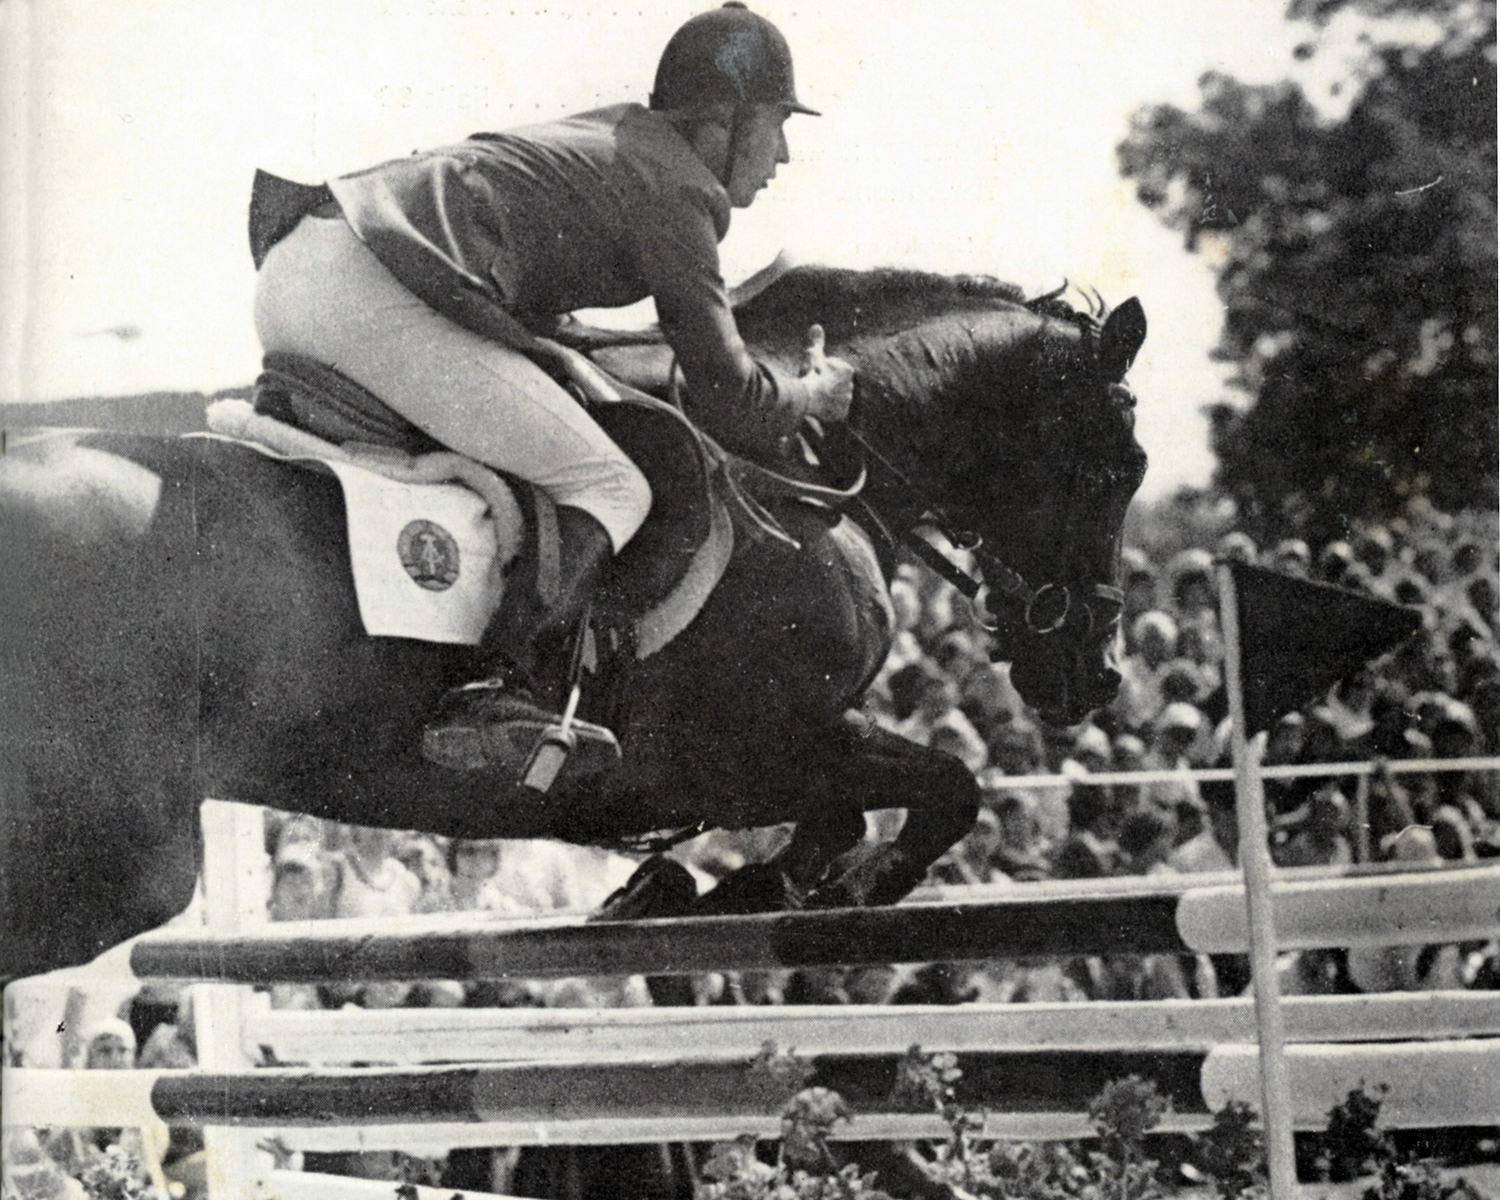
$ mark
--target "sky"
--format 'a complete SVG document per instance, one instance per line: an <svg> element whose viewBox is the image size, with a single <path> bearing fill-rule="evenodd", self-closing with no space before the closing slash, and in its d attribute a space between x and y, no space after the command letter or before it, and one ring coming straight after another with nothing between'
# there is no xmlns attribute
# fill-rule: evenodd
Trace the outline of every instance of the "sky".
<svg viewBox="0 0 1500 1200"><path fill-rule="evenodd" d="M647 96L660 47L704 2L514 4L477 0L0 0L0 402L240 386L253 379L260 358L250 315L255 280L245 237L249 185L256 166L309 183L463 137ZM1201 406L1221 398L1224 368L1208 358L1222 318L1210 267L1137 203L1113 155L1134 111L1148 103L1196 104L1198 76L1213 68L1258 83L1294 73L1292 49L1306 33L1282 20L1283 0L1156 0L1145 6L1090 0L941 0L919 5L906 0L759 0L753 7L780 25L793 48L801 97L826 115L791 118L787 130L793 160L750 210L736 212L721 258L731 284L785 251L796 259L853 267L892 265L999 276L1038 293L1072 281L1115 303L1138 295L1151 328L1130 380L1139 397L1138 435L1153 459L1143 496L1207 482L1212 465Z"/></svg>

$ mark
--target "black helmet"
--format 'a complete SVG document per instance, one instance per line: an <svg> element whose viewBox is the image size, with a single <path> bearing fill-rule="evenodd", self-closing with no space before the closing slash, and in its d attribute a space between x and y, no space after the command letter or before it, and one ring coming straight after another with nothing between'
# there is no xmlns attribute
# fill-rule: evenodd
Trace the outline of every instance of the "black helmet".
<svg viewBox="0 0 1500 1200"><path fill-rule="evenodd" d="M737 105L779 104L791 111L814 115L822 115L799 102L795 92L791 54L785 38L768 20L749 11L739 0L730 0L723 7L690 19L671 37L658 66L649 106L654 109L667 109L705 102L726 101Z"/></svg>

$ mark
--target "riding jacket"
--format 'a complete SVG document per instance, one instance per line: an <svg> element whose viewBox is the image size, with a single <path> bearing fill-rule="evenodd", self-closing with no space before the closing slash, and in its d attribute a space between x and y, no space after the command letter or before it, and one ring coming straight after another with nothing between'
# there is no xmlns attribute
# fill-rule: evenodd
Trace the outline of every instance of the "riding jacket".
<svg viewBox="0 0 1500 1200"><path fill-rule="evenodd" d="M738 333L720 272L717 246L729 227L730 201L724 188L665 117L636 104L625 104L504 133L475 135L460 144L399 159L328 183L350 226L401 283L438 311L468 329L489 336L496 309L521 319L589 307L614 307L654 297L663 333L684 374L691 408L710 430L732 446L766 449L796 429L809 405L808 387L800 379L750 357Z"/></svg>

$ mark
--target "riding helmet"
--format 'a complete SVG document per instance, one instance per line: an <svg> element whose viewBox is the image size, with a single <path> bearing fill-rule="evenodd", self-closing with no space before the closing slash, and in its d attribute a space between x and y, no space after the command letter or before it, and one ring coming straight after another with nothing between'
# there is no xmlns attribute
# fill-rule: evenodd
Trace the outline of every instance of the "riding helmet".
<svg viewBox="0 0 1500 1200"><path fill-rule="evenodd" d="M731 0L722 7L690 19L670 38L657 70L649 107L660 110L707 102L726 101L737 105L780 104L789 111L815 115L822 115L801 103L796 96L791 55L787 41L771 22L747 9L739 0Z"/></svg>

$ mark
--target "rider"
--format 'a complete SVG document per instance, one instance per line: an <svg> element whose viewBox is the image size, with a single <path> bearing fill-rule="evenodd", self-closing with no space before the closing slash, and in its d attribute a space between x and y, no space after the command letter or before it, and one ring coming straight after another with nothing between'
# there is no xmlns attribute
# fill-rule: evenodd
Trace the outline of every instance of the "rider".
<svg viewBox="0 0 1500 1200"><path fill-rule="evenodd" d="M335 367L443 444L542 487L558 505L562 576L559 597L549 610L506 604L484 639L512 663L529 661L537 636L575 627L599 573L643 523L652 502L646 478L561 384L581 370L562 348L538 341L527 328L574 309L625 305L650 295L686 383L688 408L710 433L744 453L770 452L808 416L834 422L846 418L852 397L852 367L824 354L821 329L811 328L802 373L796 377L750 356L737 331L719 266L717 243L727 234L731 207L748 207L789 156L782 125L791 112L817 114L797 100L788 45L772 23L734 1L690 20L671 38L660 61L649 108L629 103L421 153L329 182L327 192L307 190L315 207L260 238L256 325L265 350L303 354ZM449 700L448 721L533 719L541 712L519 686L512 676L469 685Z"/></svg>

